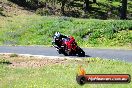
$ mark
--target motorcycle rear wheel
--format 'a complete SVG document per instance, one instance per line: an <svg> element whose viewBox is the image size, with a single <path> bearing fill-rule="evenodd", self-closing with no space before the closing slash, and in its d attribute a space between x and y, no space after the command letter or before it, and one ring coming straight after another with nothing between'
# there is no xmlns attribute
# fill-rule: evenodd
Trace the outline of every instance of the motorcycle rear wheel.
<svg viewBox="0 0 132 88"><path fill-rule="evenodd" d="M79 46L78 51L77 53L79 57L85 57L85 53Z"/></svg>

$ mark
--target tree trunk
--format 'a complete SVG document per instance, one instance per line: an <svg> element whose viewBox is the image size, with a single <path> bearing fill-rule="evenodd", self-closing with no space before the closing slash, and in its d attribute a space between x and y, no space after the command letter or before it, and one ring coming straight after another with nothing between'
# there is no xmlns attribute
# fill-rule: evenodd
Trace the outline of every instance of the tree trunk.
<svg viewBox="0 0 132 88"><path fill-rule="evenodd" d="M89 0L85 0L85 11L89 11Z"/></svg>
<svg viewBox="0 0 132 88"><path fill-rule="evenodd" d="M96 0L93 0L93 3L96 3Z"/></svg>
<svg viewBox="0 0 132 88"><path fill-rule="evenodd" d="M127 0L122 0L122 4L121 13L121 17L120 18L122 19L126 19L127 17L126 18L127 6Z"/></svg>
<svg viewBox="0 0 132 88"><path fill-rule="evenodd" d="M61 4L61 11L63 15L64 13L64 8L66 1L67 0L62 0L61 2L62 6Z"/></svg>

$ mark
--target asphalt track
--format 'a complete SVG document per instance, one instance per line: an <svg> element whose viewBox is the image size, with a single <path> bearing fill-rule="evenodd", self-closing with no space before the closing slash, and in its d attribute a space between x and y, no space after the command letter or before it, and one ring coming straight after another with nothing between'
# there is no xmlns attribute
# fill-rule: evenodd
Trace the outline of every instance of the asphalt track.
<svg viewBox="0 0 132 88"><path fill-rule="evenodd" d="M0 46L0 53L10 53L25 54L39 55L50 56L58 56L63 57L63 55L58 54L58 53L54 47L50 47L34 46ZM132 62L132 50L121 50L117 49L119 50L111 49L99 49L87 48L83 48L84 52L85 50L86 56L87 57L97 57L107 59L112 59L119 60L127 62ZM72 58L74 58L73 56ZM84 59L83 57L82 59Z"/></svg>

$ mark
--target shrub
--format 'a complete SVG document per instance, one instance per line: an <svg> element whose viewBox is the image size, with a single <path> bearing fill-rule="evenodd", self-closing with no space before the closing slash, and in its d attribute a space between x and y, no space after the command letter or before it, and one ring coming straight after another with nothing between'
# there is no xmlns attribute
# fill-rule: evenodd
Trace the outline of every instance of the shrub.
<svg viewBox="0 0 132 88"><path fill-rule="evenodd" d="M53 13L52 14L48 8L40 8L36 10L36 14L43 15L41 16L45 15L44 16L50 15L54 14Z"/></svg>

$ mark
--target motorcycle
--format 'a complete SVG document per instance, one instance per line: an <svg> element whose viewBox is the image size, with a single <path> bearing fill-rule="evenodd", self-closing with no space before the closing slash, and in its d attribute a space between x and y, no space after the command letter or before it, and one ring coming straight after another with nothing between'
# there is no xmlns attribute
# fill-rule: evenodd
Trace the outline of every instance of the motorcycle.
<svg viewBox="0 0 132 88"><path fill-rule="evenodd" d="M56 43L57 41L57 46L55 46L52 42L52 44L57 50L59 54L62 54L66 56L76 56L76 55L80 57L85 57L85 53L77 44L74 38L75 37L70 36L68 38L58 39L56 38L54 39Z"/></svg>

